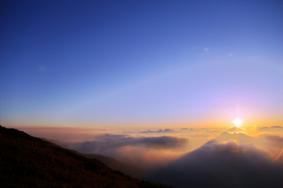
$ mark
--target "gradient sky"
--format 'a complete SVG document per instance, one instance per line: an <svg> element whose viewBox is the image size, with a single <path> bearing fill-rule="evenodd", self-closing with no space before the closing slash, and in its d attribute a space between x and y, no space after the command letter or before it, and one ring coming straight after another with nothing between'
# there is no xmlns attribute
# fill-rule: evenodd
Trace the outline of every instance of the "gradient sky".
<svg viewBox="0 0 283 188"><path fill-rule="evenodd" d="M277 123L283 122L283 2L279 0L235 0L145 1L104 1L72 1L66 0L54 1L8 1L1 1L0 30L0 86L0 120L7 124L66 124L70 123L109 124L143 124L186 122L190 123L199 122L227 121L236 116L241 116L248 120Z"/></svg>

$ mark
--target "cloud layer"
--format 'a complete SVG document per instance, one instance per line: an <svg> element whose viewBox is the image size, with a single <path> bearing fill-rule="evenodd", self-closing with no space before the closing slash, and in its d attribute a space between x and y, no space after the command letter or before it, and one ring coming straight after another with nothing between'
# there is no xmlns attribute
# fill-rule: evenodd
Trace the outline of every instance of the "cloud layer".
<svg viewBox="0 0 283 188"><path fill-rule="evenodd" d="M95 140L83 142L78 144L74 145L74 149L83 153L93 153L104 154L109 152L113 152L123 147L130 146L139 147L143 147L155 149L176 149L181 148L187 144L187 140L182 138L179 138L171 136L148 137L132 137L124 135L115 135L107 134L97 137Z"/></svg>
<svg viewBox="0 0 283 188"><path fill-rule="evenodd" d="M268 132L272 132L283 131L283 126L271 126L267 127L262 127L258 128L259 131Z"/></svg>

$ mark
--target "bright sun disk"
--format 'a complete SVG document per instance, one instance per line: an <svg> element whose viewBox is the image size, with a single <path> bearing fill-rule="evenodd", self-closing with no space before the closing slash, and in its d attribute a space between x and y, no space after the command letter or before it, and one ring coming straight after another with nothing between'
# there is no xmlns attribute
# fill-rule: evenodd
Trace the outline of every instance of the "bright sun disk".
<svg viewBox="0 0 283 188"><path fill-rule="evenodd" d="M234 119L233 118L232 124L233 122L234 127L238 128L242 127L243 121L243 119L238 117Z"/></svg>

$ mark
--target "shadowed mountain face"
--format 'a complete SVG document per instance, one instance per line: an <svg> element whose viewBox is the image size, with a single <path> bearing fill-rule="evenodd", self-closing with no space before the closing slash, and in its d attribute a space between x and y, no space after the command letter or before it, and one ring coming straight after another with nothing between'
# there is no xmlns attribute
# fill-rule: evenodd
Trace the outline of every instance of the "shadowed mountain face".
<svg viewBox="0 0 283 188"><path fill-rule="evenodd" d="M97 154L87 154L83 156L85 156L91 159L95 159L100 161L102 162L110 168L114 170L116 170L132 177L139 178L140 178L144 177L144 173L143 173L142 169L141 169L137 166L131 165L129 164L125 161L120 161L114 158L109 157Z"/></svg>
<svg viewBox="0 0 283 188"><path fill-rule="evenodd" d="M13 129L7 129L0 126L0 146L1 150L0 155L0 187L81 187L94 187L98 188L107 187L119 187L123 188L128 187L161 187L156 185L135 179L113 170L109 168L97 160L87 158L77 153L70 150L64 149L58 146L48 142L28 135L23 132Z"/></svg>
<svg viewBox="0 0 283 188"><path fill-rule="evenodd" d="M257 150L256 149L243 146L232 143L222 144L212 141L194 151L173 162L167 166L157 171L151 178L153 180L177 187L182 188L188 187L203 188L213 187L222 188L265 188L269 187L276 188L283 188L283 170L282 165L277 162L273 161L264 154Z"/></svg>

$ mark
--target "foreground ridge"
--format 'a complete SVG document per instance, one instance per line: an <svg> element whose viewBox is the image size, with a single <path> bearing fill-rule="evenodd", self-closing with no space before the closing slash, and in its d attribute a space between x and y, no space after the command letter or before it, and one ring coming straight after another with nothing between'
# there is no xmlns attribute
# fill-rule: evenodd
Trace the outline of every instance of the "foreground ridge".
<svg viewBox="0 0 283 188"><path fill-rule="evenodd" d="M66 149L54 144L39 138L33 137L21 131L14 129L10 129L0 126L0 146L1 150L0 155L0 187L72 187L94 187L98 188L111 187L125 188L130 187L163 187L161 186L127 176L117 171L111 169L98 160L85 157L74 151Z"/></svg>

